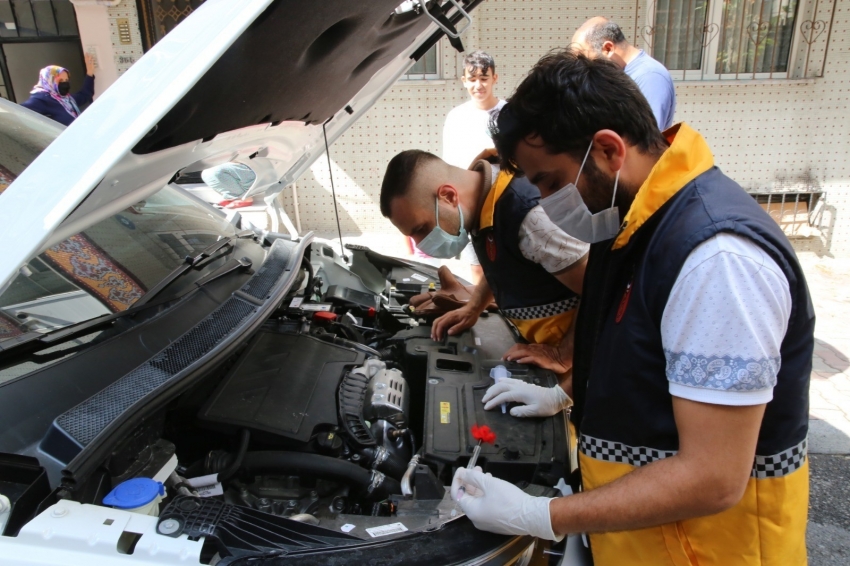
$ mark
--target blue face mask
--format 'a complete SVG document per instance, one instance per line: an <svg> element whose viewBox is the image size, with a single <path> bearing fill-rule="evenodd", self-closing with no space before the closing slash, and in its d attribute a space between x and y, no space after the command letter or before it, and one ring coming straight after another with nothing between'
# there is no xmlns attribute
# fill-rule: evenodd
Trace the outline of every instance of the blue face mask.
<svg viewBox="0 0 850 566"><path fill-rule="evenodd" d="M447 259L458 256L461 252L469 243L469 239L464 224L462 207L458 204L458 208L460 219L460 229L458 235L450 235L440 227L439 216L438 198L435 198L435 206L436 226L417 246L422 252L433 257Z"/></svg>

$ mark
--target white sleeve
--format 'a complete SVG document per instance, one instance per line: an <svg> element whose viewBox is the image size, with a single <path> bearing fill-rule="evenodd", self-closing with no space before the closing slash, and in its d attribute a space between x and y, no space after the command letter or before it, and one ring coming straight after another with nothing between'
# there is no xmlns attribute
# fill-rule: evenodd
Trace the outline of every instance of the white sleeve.
<svg viewBox="0 0 850 566"><path fill-rule="evenodd" d="M443 130L443 136L442 159L448 163L450 162L452 156L457 154L457 147L456 147L458 135L456 124L457 122L457 113L455 108L449 111L446 117Z"/></svg>
<svg viewBox="0 0 850 566"><path fill-rule="evenodd" d="M474 266L480 266L480 262L475 251L472 243L470 242L462 251L460 255L460 259Z"/></svg>
<svg viewBox="0 0 850 566"><path fill-rule="evenodd" d="M556 273L565 269L584 257L589 249L589 245L567 234L551 221L543 209L538 204L527 214L520 227L518 238L520 250L525 258L541 265L550 273Z"/></svg>
<svg viewBox="0 0 850 566"><path fill-rule="evenodd" d="M787 279L773 260L753 241L733 234L721 233L698 246L687 258L672 289L662 317L661 327L662 343L667 363L666 372L671 395L695 401L724 405L756 405L771 401L781 361L780 347L787 329L791 308L791 297Z"/></svg>

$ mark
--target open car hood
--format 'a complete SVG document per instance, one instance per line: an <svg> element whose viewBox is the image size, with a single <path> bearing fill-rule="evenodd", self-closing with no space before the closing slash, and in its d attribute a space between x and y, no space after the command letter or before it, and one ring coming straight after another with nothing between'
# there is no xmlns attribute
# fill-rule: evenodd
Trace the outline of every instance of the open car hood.
<svg viewBox="0 0 850 566"><path fill-rule="evenodd" d="M54 244L140 201L165 186L179 171L190 172L233 160L248 163L259 175L251 194L269 199L299 177L324 151L323 127L330 144L366 112L412 63L415 58L436 41L442 33L433 21L406 1L406 11L396 12L401 0L209 0L155 46L111 86L28 167L0 197L0 289L7 284L28 260ZM437 2L430 3L430 13L446 12L452 22L462 17L449 2L440 8Z"/></svg>

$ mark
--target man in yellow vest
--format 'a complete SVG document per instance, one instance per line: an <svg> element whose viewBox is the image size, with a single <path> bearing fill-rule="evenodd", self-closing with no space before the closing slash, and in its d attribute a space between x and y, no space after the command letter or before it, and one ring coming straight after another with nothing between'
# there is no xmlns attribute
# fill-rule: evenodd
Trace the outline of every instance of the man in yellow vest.
<svg viewBox="0 0 850 566"><path fill-rule="evenodd" d="M541 190L543 207L554 223L592 243L576 330L573 385L575 405L571 416L580 434L579 459L583 490L577 494L553 499L529 496L517 487L476 470L457 470L451 492L474 525L485 530L555 539L569 533L588 532L596 566L652 564L656 566L713 565L806 565L808 387L812 364L814 313L802 269L786 236L752 197L717 168L705 139L684 123L660 133L650 107L636 85L612 63L567 51L542 58L502 109L494 138L504 169L522 173ZM546 389L516 380L502 380L487 392L488 407L518 399L528 403L548 396ZM533 408L528 415L545 416L553 413Z"/></svg>
<svg viewBox="0 0 850 566"><path fill-rule="evenodd" d="M564 233L551 222L538 203L539 191L525 179L501 172L498 167L480 160L470 170L451 166L438 157L424 151L410 150L396 155L387 166L380 197L381 211L404 234L413 238L420 250L434 257L449 258L456 256L471 238L484 274L468 304L435 320L431 337L440 340L445 333L456 334L474 325L480 314L493 299L503 313L529 342L546 346L548 352L555 352L563 342L572 342L567 334L572 325L579 301L588 245ZM563 388L555 387L548 391L547 406L562 408L569 402L563 389L568 387L570 359L555 367L562 375ZM514 415L521 415L525 408L515 407Z"/></svg>

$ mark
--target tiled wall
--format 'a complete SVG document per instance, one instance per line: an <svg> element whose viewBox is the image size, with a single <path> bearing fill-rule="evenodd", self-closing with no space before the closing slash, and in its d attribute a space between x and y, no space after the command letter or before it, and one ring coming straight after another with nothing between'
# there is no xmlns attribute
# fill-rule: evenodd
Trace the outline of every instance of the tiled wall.
<svg viewBox="0 0 850 566"><path fill-rule="evenodd" d="M124 72L144 54L139 27L139 18L136 7L136 3L125 0L118 5L107 9L111 36L114 49L114 57L119 76ZM122 17L129 20L131 38L132 44L121 44L119 39L118 22Z"/></svg>
<svg viewBox="0 0 850 566"><path fill-rule="evenodd" d="M779 80L743 83L721 83L677 82L677 121L688 121L706 137L715 154L717 164L746 188L769 188L778 185L818 186L829 193L823 221L824 229L811 238L793 240L797 249L841 256L850 256L850 67L850 0L821 3L817 17L833 23L823 77L798 81ZM379 213L378 198L384 166L395 153L415 147L441 153L443 121L448 110L468 98L457 78L460 56L443 40L442 49L445 81L399 83L331 148L342 228L345 235L384 233L394 244L398 233ZM474 12L475 26L463 37L466 49L487 49L496 59L500 78L496 93L506 98L538 57L550 49L564 46L576 28L587 18L599 14L615 18L624 29L634 29L635 17L642 21L645 7L635 8L635 2L600 2L593 8L574 0L488 0ZM302 228L329 234L336 232L326 159L319 160L297 184ZM283 200L292 217L293 203L289 190Z"/></svg>

